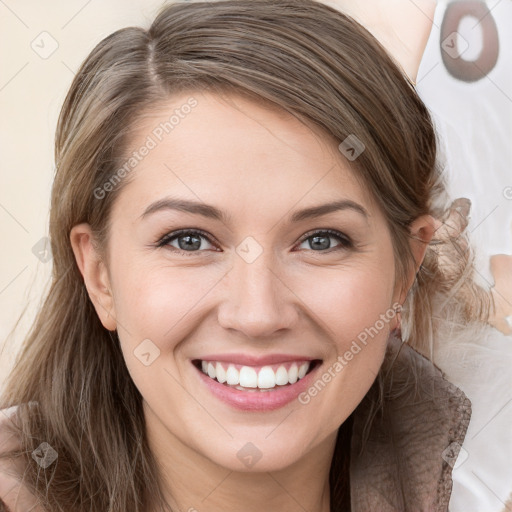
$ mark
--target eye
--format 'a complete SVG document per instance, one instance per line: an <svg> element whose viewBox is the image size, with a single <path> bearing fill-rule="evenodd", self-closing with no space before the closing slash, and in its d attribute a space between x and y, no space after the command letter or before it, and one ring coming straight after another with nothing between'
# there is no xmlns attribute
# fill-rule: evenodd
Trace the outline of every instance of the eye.
<svg viewBox="0 0 512 512"><path fill-rule="evenodd" d="M209 237L203 232L199 230L181 230L165 235L157 244L158 247L170 246L178 252L188 256L200 250L206 250L201 240L207 240L208 243L211 243ZM178 246L172 245L175 240Z"/></svg>
<svg viewBox="0 0 512 512"><path fill-rule="evenodd" d="M301 240L301 244L309 241L310 250L319 251L326 251L330 249L337 250L348 249L353 247L353 244L350 238L342 233L335 230L325 229L327 230L318 230L312 233L308 233ZM337 246L331 247L330 239L335 238L341 243Z"/></svg>

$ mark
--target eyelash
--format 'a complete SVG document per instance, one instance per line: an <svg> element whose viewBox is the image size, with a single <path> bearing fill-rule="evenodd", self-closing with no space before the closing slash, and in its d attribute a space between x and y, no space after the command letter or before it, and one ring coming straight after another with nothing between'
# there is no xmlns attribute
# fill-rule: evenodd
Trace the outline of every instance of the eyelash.
<svg viewBox="0 0 512 512"><path fill-rule="evenodd" d="M338 246L320 251L316 251L310 250L314 252L326 253L328 254L337 250L345 250L354 248L354 245L352 241L349 237L338 231L330 229L324 229L306 233L297 244L300 245L305 241L317 235L323 235L328 234L338 239L342 243ZM157 243L157 247L160 248L168 245L172 241L183 235L198 235L208 240L208 242L214 245L211 239L204 231L197 229L183 229L164 235ZM191 256L203 251L185 251L175 247L169 246L173 252L186 256Z"/></svg>

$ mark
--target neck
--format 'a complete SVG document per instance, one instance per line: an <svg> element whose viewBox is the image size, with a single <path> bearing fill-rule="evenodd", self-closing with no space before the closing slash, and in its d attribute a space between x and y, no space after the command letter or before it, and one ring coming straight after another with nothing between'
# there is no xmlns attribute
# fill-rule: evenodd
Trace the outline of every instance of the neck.
<svg viewBox="0 0 512 512"><path fill-rule="evenodd" d="M290 512L302 509L311 512L330 512L330 505L329 473L336 442L337 430L330 435L312 450L304 455L290 466L274 471L258 471L239 472L220 466L183 443L170 432L144 403L148 441L159 468L164 496L173 511L202 512L218 512L228 510L243 510L247 512L273 511Z"/></svg>

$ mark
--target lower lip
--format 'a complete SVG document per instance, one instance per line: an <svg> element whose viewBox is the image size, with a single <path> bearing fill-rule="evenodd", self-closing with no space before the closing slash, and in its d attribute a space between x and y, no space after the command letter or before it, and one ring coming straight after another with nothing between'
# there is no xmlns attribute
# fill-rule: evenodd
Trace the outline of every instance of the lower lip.
<svg viewBox="0 0 512 512"><path fill-rule="evenodd" d="M303 378L299 380L294 384L281 387L267 391L259 391L258 388L251 388L257 391L244 391L222 384L206 375L194 365L193 366L198 373L200 378L206 385L213 395L234 408L247 411L272 411L283 407L299 397L298 396L308 388L315 374L321 365L319 364Z"/></svg>

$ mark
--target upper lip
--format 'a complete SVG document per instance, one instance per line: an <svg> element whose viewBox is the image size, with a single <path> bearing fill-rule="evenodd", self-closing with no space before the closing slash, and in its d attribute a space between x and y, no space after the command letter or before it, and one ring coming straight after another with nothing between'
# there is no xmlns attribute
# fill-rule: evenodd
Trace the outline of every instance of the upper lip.
<svg viewBox="0 0 512 512"><path fill-rule="evenodd" d="M301 362L317 360L319 359L301 355L285 354L271 354L263 356L255 356L244 354L212 354L196 358L203 361L209 361L229 363L245 366L262 366L290 362Z"/></svg>

